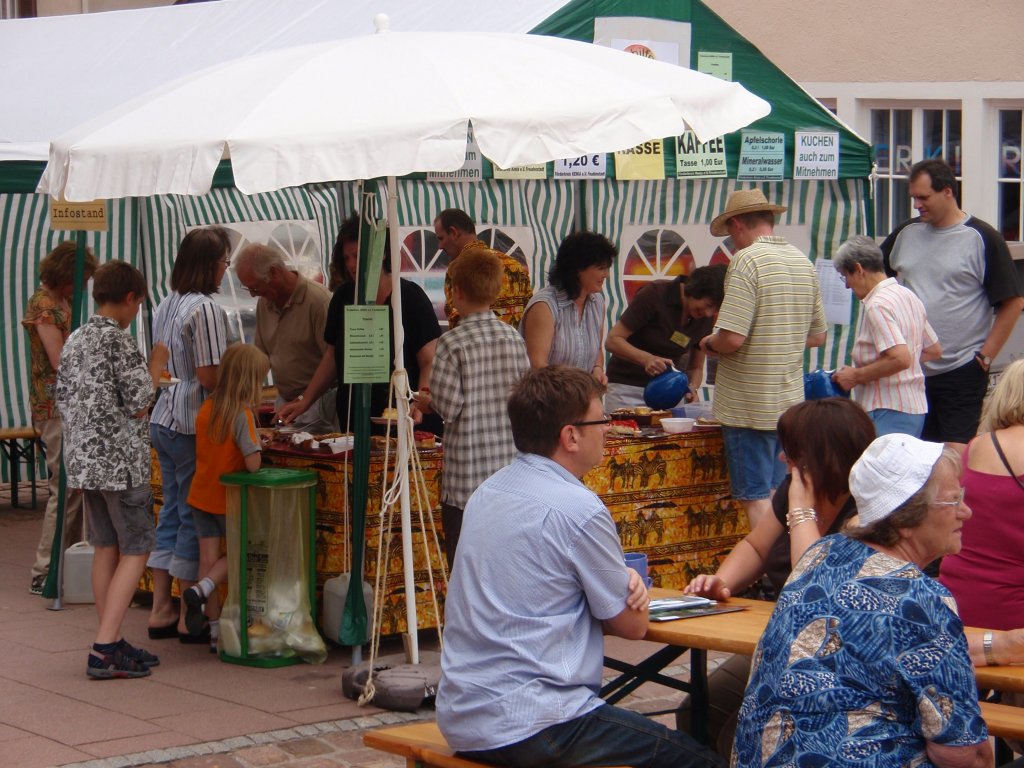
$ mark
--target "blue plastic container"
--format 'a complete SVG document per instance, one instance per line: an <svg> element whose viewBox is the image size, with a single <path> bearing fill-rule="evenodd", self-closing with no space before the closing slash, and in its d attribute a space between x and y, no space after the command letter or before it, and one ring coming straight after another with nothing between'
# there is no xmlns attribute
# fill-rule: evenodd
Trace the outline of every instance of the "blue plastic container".
<svg viewBox="0 0 1024 768"><path fill-rule="evenodd" d="M647 406L656 410L665 410L674 407L682 400L689 390L689 383L688 376L683 372L673 369L668 369L649 381L644 389L644 400Z"/></svg>

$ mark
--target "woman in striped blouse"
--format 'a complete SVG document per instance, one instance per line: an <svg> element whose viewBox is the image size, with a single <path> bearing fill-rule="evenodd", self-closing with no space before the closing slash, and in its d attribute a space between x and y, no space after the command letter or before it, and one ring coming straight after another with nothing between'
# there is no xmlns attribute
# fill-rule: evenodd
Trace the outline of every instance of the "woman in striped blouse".
<svg viewBox="0 0 1024 768"><path fill-rule="evenodd" d="M845 390L852 390L853 399L863 407L875 423L877 434L906 433L919 438L928 408L921 362L937 359L942 352L935 333L928 321L923 304L912 292L885 275L882 252L870 237L857 235L842 244L833 258L834 267L864 306L852 354L853 365L840 368L833 376L833 381Z"/></svg>
<svg viewBox="0 0 1024 768"><path fill-rule="evenodd" d="M179 382L161 391L151 415L150 435L160 463L163 489L163 503L156 532L156 546L147 562L153 573L153 601L149 622L149 638L156 639L177 637L183 642L207 642L210 634L191 635L185 626L183 605L176 610L171 599L171 579L177 578L182 593L196 582L199 561L198 542L191 511L187 501L195 468L195 422L200 406L215 386L217 369L228 342L225 312L213 299L228 266L231 246L227 231L221 227L212 226L191 230L180 245L171 276L171 292L157 308L153 323L153 339L167 345L170 351L168 371Z"/></svg>
<svg viewBox="0 0 1024 768"><path fill-rule="evenodd" d="M567 236L559 246L554 264L548 274L549 285L536 293L526 307L519 329L526 343L528 354L532 368L563 364L589 371L603 384L607 384L602 343L604 329L605 305L602 289L612 263L617 256L617 249L605 236L589 231L580 231Z"/></svg>

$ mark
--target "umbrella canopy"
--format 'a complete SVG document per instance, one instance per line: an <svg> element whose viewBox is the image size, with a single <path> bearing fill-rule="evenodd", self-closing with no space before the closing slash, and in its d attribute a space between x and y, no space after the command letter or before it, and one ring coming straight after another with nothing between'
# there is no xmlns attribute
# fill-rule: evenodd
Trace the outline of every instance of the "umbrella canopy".
<svg viewBox="0 0 1024 768"><path fill-rule="evenodd" d="M156 89L69 132L51 143L49 162L37 190L72 200L209 192L217 163L230 156L237 188L249 194L309 183L403 175L420 171L452 171L463 165L470 122L482 153L503 167L624 149L650 139L680 134L689 127L704 141L737 129L769 113L770 105L741 86L674 65L588 43L538 35L392 32L287 48L241 58L203 70Z"/></svg>

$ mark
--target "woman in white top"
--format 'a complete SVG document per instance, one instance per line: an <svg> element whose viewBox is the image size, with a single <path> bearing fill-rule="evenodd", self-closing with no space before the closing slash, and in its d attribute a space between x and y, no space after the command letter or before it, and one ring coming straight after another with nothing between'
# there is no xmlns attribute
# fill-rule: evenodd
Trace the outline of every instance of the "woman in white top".
<svg viewBox="0 0 1024 768"><path fill-rule="evenodd" d="M567 236L560 245L548 277L550 284L536 293L527 306L519 329L526 343L528 355L533 368L562 364L589 371L603 384L607 383L602 345L605 313L605 301L601 293L611 265L617 256L617 248L604 236L590 231L580 231Z"/></svg>

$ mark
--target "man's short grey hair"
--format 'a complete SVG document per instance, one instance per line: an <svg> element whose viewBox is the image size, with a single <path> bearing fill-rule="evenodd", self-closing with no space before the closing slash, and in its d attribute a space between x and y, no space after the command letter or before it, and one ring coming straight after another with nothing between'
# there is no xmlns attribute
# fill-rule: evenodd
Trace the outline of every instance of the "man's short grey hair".
<svg viewBox="0 0 1024 768"><path fill-rule="evenodd" d="M269 277L270 269L276 267L282 270L290 269L285 260L284 255L279 249L271 245L257 244L250 244L241 250L235 259L235 271L244 261L248 263L255 276L263 281Z"/></svg>
<svg viewBox="0 0 1024 768"><path fill-rule="evenodd" d="M855 235L843 243L837 250L833 258L834 268L841 273L847 274L855 271L855 266L859 263L865 272L881 273L885 271L883 256L879 246L869 237L862 235Z"/></svg>

